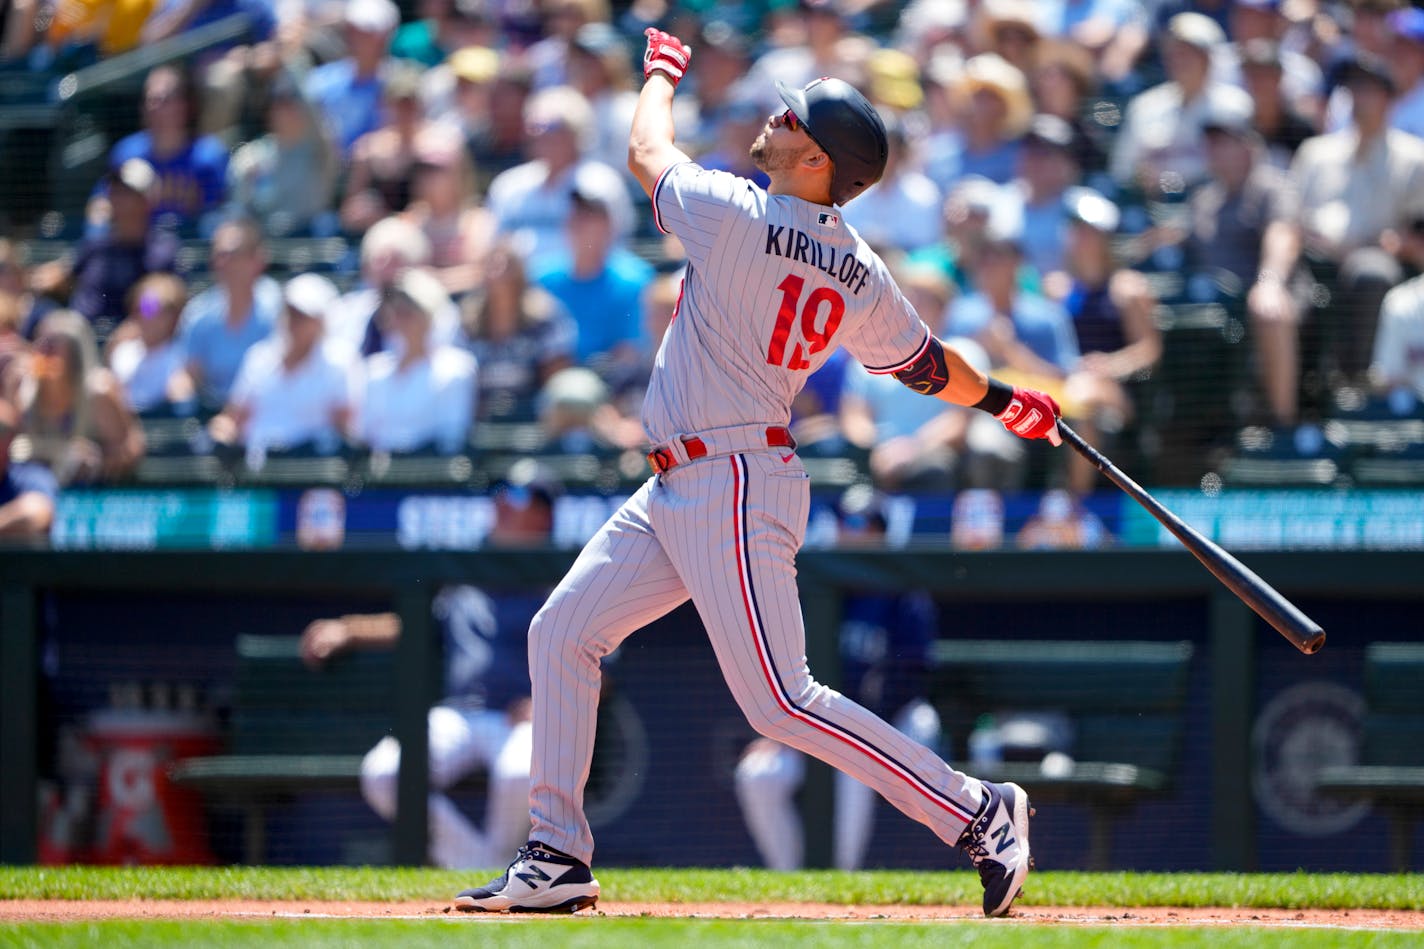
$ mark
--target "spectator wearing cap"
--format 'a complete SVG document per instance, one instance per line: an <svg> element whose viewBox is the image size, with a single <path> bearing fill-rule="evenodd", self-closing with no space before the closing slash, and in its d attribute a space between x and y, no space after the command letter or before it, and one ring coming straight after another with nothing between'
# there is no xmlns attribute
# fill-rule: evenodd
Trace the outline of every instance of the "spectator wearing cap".
<svg viewBox="0 0 1424 949"><path fill-rule="evenodd" d="M1405 0L1349 0L1327 22L1339 36L1328 38L1319 57L1325 66L1328 95L1323 126L1325 132L1337 131L1351 124L1350 91L1345 83L1341 82L1342 70L1356 57L1363 54L1389 62L1393 58L1395 34L1389 23L1390 16L1409 5Z"/></svg>
<svg viewBox="0 0 1424 949"><path fill-rule="evenodd" d="M882 110L887 132L888 154L883 176L843 210L844 216L866 242L882 254L888 251L911 252L934 244L940 237L939 214L943 204L943 192L933 180L912 165L903 123L891 112Z"/></svg>
<svg viewBox="0 0 1424 949"><path fill-rule="evenodd" d="M365 393L356 429L358 439L376 452L406 453L430 451L450 455L465 447L476 409L477 363L469 352L446 343L432 343L432 325L437 315L453 307L448 294L435 275L425 268L409 268L396 274L384 298L382 310L392 333L400 338L399 351L379 352L367 358Z"/></svg>
<svg viewBox="0 0 1424 949"><path fill-rule="evenodd" d="M1424 139L1424 9L1413 7L1392 13L1388 22L1394 34L1391 58L1400 95L1395 101L1390 117L1390 126Z"/></svg>
<svg viewBox="0 0 1424 949"><path fill-rule="evenodd" d="M568 83L585 97L593 112L593 131L592 142L585 155L615 168L625 167L629 133L639 94L635 90L629 49L621 34L608 23L588 23L578 29L570 41L567 65Z"/></svg>
<svg viewBox="0 0 1424 949"><path fill-rule="evenodd" d="M150 274L141 279L132 292L128 328L114 336L123 338L113 345L108 357L109 366L122 387L128 406L140 416L169 416L191 412L195 396L191 380L186 371L186 357L178 336L178 321L188 298L187 286L182 279L172 274Z"/></svg>
<svg viewBox="0 0 1424 949"><path fill-rule="evenodd" d="M1129 102L1110 157L1109 171L1119 186L1138 188L1149 196L1180 193L1200 181L1206 174L1205 147L1201 129L1205 117L1216 109L1244 103L1249 110L1250 98L1240 89L1211 78L1212 57L1226 42L1225 32L1214 20L1199 13L1187 12L1172 16L1161 38L1161 53L1168 80L1133 97Z"/></svg>
<svg viewBox="0 0 1424 949"><path fill-rule="evenodd" d="M1014 176L1020 140L1032 119L1033 107L1026 78L1018 68L994 53L981 53L968 60L954 86L960 111L959 128L951 134L931 136L926 145L926 172L941 188L948 189L959 178L966 175L982 176L998 184L1007 184Z"/></svg>
<svg viewBox="0 0 1424 949"><path fill-rule="evenodd" d="M852 593L843 598L839 632L840 690L864 707L882 716L911 740L932 748L942 740L939 715L929 700L932 646L939 632L939 610L924 590L892 593ZM804 865L804 832L796 798L805 777L804 754L764 736L747 745L734 769L734 786L744 819L765 865L775 870L798 870ZM861 868L873 835L876 794L866 785L837 771L835 790L833 861L838 870L855 870ZM862 485L849 487L837 502L836 546L873 550L887 546L889 498Z"/></svg>
<svg viewBox="0 0 1424 949"><path fill-rule="evenodd" d="M339 296L334 285L323 276L307 273L291 278L283 288L283 310L275 333L246 352L225 408L209 422L208 432L217 444L244 446L249 466L258 469L271 452L333 453L342 445L359 398L361 376L350 349L324 339L325 310Z"/></svg>
<svg viewBox="0 0 1424 949"><path fill-rule="evenodd" d="M421 74L412 64L400 63L385 69L380 125L357 138L350 151L345 191L341 204L341 225L350 234L362 234L383 217L404 211L410 201L416 161L416 139L429 125L420 96Z"/></svg>
<svg viewBox="0 0 1424 949"><path fill-rule="evenodd" d="M414 62L433 70L445 62L457 50L472 46L490 47L500 39L498 28L491 14L491 4L486 0L420 0L416 5L417 17L397 27L391 41L390 54L394 59Z"/></svg>
<svg viewBox="0 0 1424 949"><path fill-rule="evenodd" d="M499 74L490 82L487 108L479 112L480 120L467 125L467 143L476 165L479 193L485 195L493 181L498 175L522 163L527 156L525 109L531 93L532 81L528 68L518 59L503 57L500 62Z"/></svg>
<svg viewBox="0 0 1424 949"><path fill-rule="evenodd" d="M547 450L556 453L583 454L606 452L613 444L606 424L612 419L609 413L611 392L606 382L594 370L581 366L574 366L557 371L541 389L536 405L538 419Z"/></svg>
<svg viewBox="0 0 1424 949"><path fill-rule="evenodd" d="M235 219L219 225L210 245L210 268L216 282L190 299L181 318L182 343L187 359L187 371L193 382L202 408L214 412L226 405L234 379L248 349L266 338L275 326L282 307L282 287L265 273L269 258L260 227L249 219Z"/></svg>
<svg viewBox="0 0 1424 949"><path fill-rule="evenodd" d="M468 45L452 51L443 62L428 69L421 76L421 90L425 114L433 122L456 125L468 138L488 122L493 84L504 65L515 62L514 57L506 57L495 47L483 45Z"/></svg>
<svg viewBox="0 0 1424 949"><path fill-rule="evenodd" d="M575 182L598 193L608 203L613 239L620 243L633 231L634 213L623 171L586 156L595 136L593 111L582 94L570 87L564 86L542 90L529 98L525 111L527 161L498 175L490 184L486 203L495 216L498 234L514 235L528 242L531 272L540 269L561 252L567 252L565 224L571 213Z"/></svg>
<svg viewBox="0 0 1424 949"><path fill-rule="evenodd" d="M129 158L105 175L109 218L107 228L83 238L73 252L34 268L31 282L37 292L64 303L90 321L97 335L102 341L125 316L129 292L144 274L175 271L180 243L172 232L156 225L153 210L158 201L159 178L151 165L142 158Z"/></svg>
<svg viewBox="0 0 1424 949"><path fill-rule="evenodd" d="M530 269L534 280L563 304L577 327L577 360L607 377L616 373L615 367L636 361L641 327L640 296L654 274L651 265L615 241L614 206L624 192L600 178L589 176L575 181L566 229L566 250L550 259L546 265Z"/></svg>
<svg viewBox="0 0 1424 949"><path fill-rule="evenodd" d="M1263 139L1252 123L1251 113L1241 109L1223 109L1205 121L1209 179L1192 197L1185 245L1186 259L1191 270L1230 274L1244 293L1257 374L1271 421L1278 426L1292 426L1297 422L1300 385L1299 324L1309 305L1312 282L1300 263L1300 199L1293 181L1267 160Z"/></svg>
<svg viewBox="0 0 1424 949"><path fill-rule="evenodd" d="M898 49L884 48L873 51L866 63L866 96L873 104L899 118L915 113L923 107L925 97L921 79L920 65L912 56Z"/></svg>
<svg viewBox="0 0 1424 949"><path fill-rule="evenodd" d="M1412 278L1391 289L1382 302L1369 373L1371 386L1378 394L1388 397L1392 407L1410 409L1424 398L1424 274ZM1400 234L1399 256L1412 270L1424 272L1424 213L1413 214Z"/></svg>
<svg viewBox="0 0 1424 949"><path fill-rule="evenodd" d="M581 27L591 23L609 23L613 20L608 0L549 0L538 5L541 22L541 36L526 49L524 57L530 69L533 91L538 91L569 84L568 64L570 49L574 36Z"/></svg>
<svg viewBox="0 0 1424 949"><path fill-rule="evenodd" d="M457 297L474 289L483 281L483 264L493 240L495 218L476 200L473 167L460 132L449 125L431 125L421 131L416 140L412 200L402 216L421 229L429 243L431 251L429 264L448 292Z"/></svg>
<svg viewBox="0 0 1424 949"><path fill-rule="evenodd" d="M366 356L385 351L399 352L403 338L388 324L386 311L382 304L397 275L408 267L427 267L431 259L430 243L423 231L405 217L391 216L376 223L363 237L360 250L360 278L357 285L332 305L327 312L328 335L345 341ZM458 309L452 304L435 315L431 329L431 345L453 342L459 331Z"/></svg>
<svg viewBox="0 0 1424 949"><path fill-rule="evenodd" d="M1388 63L1362 53L1344 67L1341 80L1350 90L1353 124L1345 129L1306 140L1299 149L1288 173L1299 193L1304 248L1317 277L1328 282L1332 302L1326 314L1328 332L1334 336L1329 354L1340 373L1357 380L1368 366L1383 293L1404 277L1399 263L1383 246L1424 204L1424 141L1387 125L1396 87Z"/></svg>
<svg viewBox="0 0 1424 949"><path fill-rule="evenodd" d="M1067 286L1061 302L1071 319L1080 355L1065 386L1065 415L1072 417L1085 438L1097 445L1118 434L1136 411L1126 384L1155 365L1162 353L1162 337L1153 317L1157 300L1143 274L1118 266L1111 243L1121 220L1117 206L1095 190L1080 187L1071 189L1063 198L1069 221L1065 251ZM1096 483L1096 468L1076 454L1069 459L1067 488L1076 496L1087 495Z"/></svg>
<svg viewBox="0 0 1424 949"><path fill-rule="evenodd" d="M527 280L524 262L514 246L507 241L496 243L485 263L485 279L480 289L463 300L461 305L465 344L475 356L479 369L478 417L482 418L533 418L535 399L541 387L558 371L574 364L578 329L562 304L549 292Z"/></svg>
<svg viewBox="0 0 1424 949"><path fill-rule="evenodd" d="M344 35L347 53L345 57L316 67L307 75L304 88L308 98L328 123L328 131L344 159L349 157L357 139L380 126L384 83L383 67L388 63L388 45L400 19L399 9L392 0L350 0L345 4Z"/></svg>
<svg viewBox="0 0 1424 949"><path fill-rule="evenodd" d="M1317 126L1323 113L1324 101L1324 77L1319 65L1312 58L1285 43L1292 22L1284 11L1282 0L1232 0L1228 21L1228 32L1233 42L1216 53L1213 70L1221 80L1243 86L1242 61L1245 45L1257 41L1274 44L1280 76L1281 94L1291 109Z"/></svg>
<svg viewBox="0 0 1424 949"><path fill-rule="evenodd" d="M1243 85L1254 103L1252 125L1262 138L1266 149L1265 157L1276 167L1287 169L1301 143L1317 133L1316 122L1300 112L1283 92L1279 43L1264 39L1253 39L1241 46L1239 59Z"/></svg>
<svg viewBox="0 0 1424 949"><path fill-rule="evenodd" d="M1082 172L1077 160L1079 152L1077 134L1070 124L1054 115L1040 114L1035 116L1023 141L1019 156L1018 174L1012 187L1022 201L1024 225L1022 242L1026 262L1044 276L1063 270L1066 216L1065 195L1069 188L1081 183Z"/></svg>
<svg viewBox="0 0 1424 949"><path fill-rule="evenodd" d="M145 78L141 104L143 129L117 141L109 153L109 169L114 172L130 159L140 158L151 166L158 181L152 192L152 214L156 223L190 233L210 234L225 199L228 148L214 135L197 135L189 78L183 69L170 64L153 68Z"/></svg>
<svg viewBox="0 0 1424 949"><path fill-rule="evenodd" d="M315 113L295 80L285 73L272 82L268 92L265 134L237 148L228 166L228 216L249 216L262 222L265 232L272 237L305 236L331 229L330 217L338 172L338 158L320 117Z"/></svg>

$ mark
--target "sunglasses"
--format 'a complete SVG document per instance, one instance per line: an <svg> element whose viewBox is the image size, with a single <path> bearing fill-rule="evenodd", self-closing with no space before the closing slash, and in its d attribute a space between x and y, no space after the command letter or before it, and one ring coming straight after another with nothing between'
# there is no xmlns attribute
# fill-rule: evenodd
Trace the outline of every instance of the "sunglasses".
<svg viewBox="0 0 1424 949"><path fill-rule="evenodd" d="M781 116L784 125L790 130L794 132L802 129L802 124L798 118L789 107Z"/></svg>

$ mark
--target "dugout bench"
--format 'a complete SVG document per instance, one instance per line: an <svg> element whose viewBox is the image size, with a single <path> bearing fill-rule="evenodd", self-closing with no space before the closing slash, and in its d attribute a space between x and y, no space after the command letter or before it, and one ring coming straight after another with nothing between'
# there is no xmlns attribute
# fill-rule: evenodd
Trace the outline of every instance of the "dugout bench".
<svg viewBox="0 0 1424 949"><path fill-rule="evenodd" d="M1101 870L1111 866L1112 823L1139 801L1169 793L1175 783L1185 728L1183 718L1193 647L1191 642L939 640L932 646L931 699L955 748L964 748L969 734L980 715L1019 712L1065 713L1074 726L1069 754L1074 764L1066 773L1045 774L1037 761L1009 761L971 769L976 776L993 781L1012 781L1024 787L1041 815L1044 804L1076 804L1089 808L1091 827L1087 869Z"/></svg>
<svg viewBox="0 0 1424 949"><path fill-rule="evenodd" d="M1393 871L1403 873L1411 871L1414 831L1424 811L1424 746L1419 737L1424 734L1424 643L1393 643L1375 642L1365 647L1364 680L1367 710L1363 725L1360 763L1326 768L1319 773L1316 788L1320 794L1355 800L1368 800L1386 814L1390 827L1391 864Z"/></svg>
<svg viewBox="0 0 1424 949"><path fill-rule="evenodd" d="M169 766L169 778L176 783L197 790L211 802L240 809L243 815L243 853L245 862L254 866L266 862L266 809L304 791L356 790L363 756L383 735L390 734L394 699L392 660L390 653L352 651L333 657L319 670L308 669L299 656L300 637L244 635L237 639L238 664L225 754L180 759Z"/></svg>

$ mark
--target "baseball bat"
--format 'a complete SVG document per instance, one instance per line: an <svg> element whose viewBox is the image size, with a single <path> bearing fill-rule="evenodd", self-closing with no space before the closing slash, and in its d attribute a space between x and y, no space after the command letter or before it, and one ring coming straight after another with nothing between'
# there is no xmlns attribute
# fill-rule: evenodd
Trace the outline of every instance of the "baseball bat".
<svg viewBox="0 0 1424 949"><path fill-rule="evenodd" d="M1081 437L1061 418L1058 422L1059 432L1067 442L1121 489L1135 500L1163 525L1222 583L1304 654L1315 654L1324 644L1326 636L1322 628L1276 590L1224 549L1183 521Z"/></svg>

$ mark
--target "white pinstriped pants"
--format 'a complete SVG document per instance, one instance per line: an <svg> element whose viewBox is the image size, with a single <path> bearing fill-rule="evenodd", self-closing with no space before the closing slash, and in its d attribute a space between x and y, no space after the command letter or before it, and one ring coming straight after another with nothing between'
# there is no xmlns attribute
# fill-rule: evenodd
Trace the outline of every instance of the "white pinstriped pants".
<svg viewBox="0 0 1424 949"><path fill-rule="evenodd" d="M594 841L582 805L591 760L601 676L599 662L630 634L692 598L733 696L755 731L820 759L863 782L952 846L982 803L980 782L958 771L866 709L812 679L806 662L804 629L795 580L794 559L804 537L809 505L809 484L801 461L785 450L769 449L706 458L678 467L645 483L591 539L532 623L529 638L534 728L530 794L531 838L591 863Z"/></svg>

